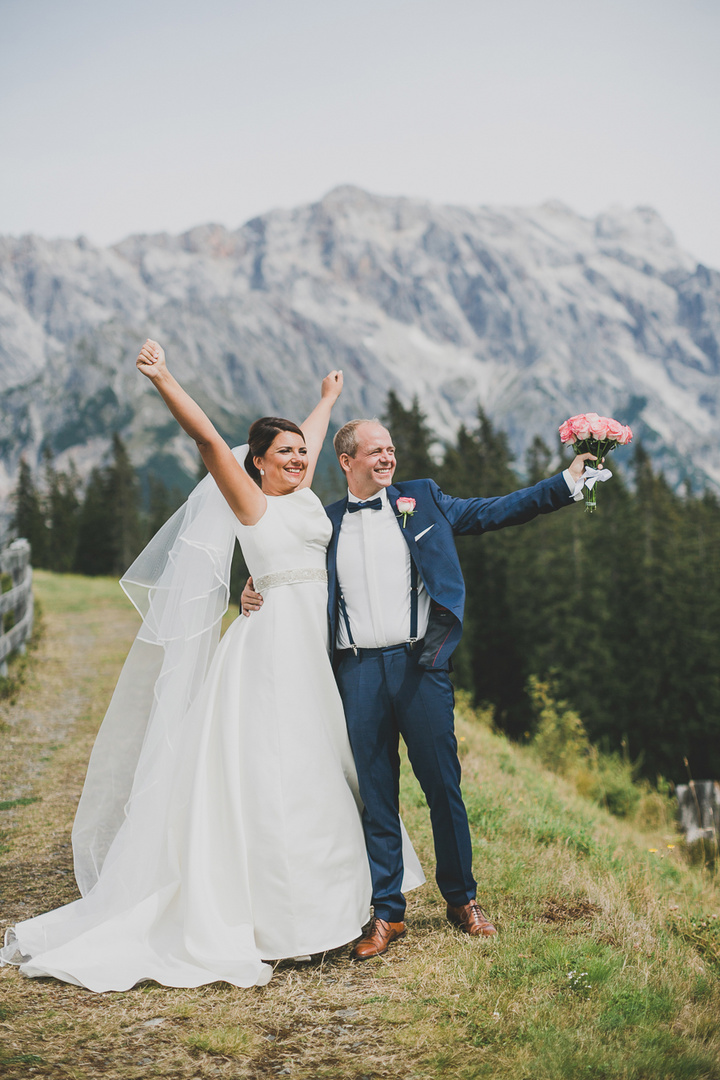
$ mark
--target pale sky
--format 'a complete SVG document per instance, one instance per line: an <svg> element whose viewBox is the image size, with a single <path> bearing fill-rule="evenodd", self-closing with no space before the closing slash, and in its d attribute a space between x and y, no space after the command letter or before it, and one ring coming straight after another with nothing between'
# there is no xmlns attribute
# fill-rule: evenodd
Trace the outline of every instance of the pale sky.
<svg viewBox="0 0 720 1080"><path fill-rule="evenodd" d="M353 183L378 194L414 196L447 203L532 205L558 198L582 214L593 215L613 204L654 206L672 228L680 244L705 263L720 268L720 214L717 195L720 172L720 3L716 0L0 0L0 234L86 235L95 243L112 243L133 232L180 231L212 220L233 228L269 209L317 200L338 183Z"/></svg>

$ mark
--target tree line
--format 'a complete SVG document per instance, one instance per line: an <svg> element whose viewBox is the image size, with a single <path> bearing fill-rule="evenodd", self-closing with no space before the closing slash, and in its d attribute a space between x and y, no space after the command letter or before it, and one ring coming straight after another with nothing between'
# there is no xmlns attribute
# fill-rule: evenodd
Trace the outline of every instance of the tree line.
<svg viewBox="0 0 720 1080"><path fill-rule="evenodd" d="M627 467L620 471L621 449L609 463L615 476L599 491L597 512L587 515L580 504L539 518L520 527L457 540L467 591L465 633L454 658L457 684L472 691L476 703L490 703L498 727L517 740L532 735L538 716L532 700L532 678L549 680L557 696L578 712L592 741L604 749L631 756L639 772L654 781L659 774L675 782L720 776L720 503L712 493L675 493L641 445L626 453ZM480 409L473 428L461 427L454 444L446 446L439 462L430 454L436 441L416 401L406 410L391 393L385 418L398 452L397 480L430 475L446 493L461 497L501 495L551 475L556 454L538 438L528 452L522 480L516 471L505 434L497 430Z"/></svg>
<svg viewBox="0 0 720 1080"><path fill-rule="evenodd" d="M169 489L159 477L147 476L143 486L119 434L114 434L108 462L92 469L85 486L72 462L67 470L56 469L50 449L45 451L39 477L35 476L26 459L21 459L10 527L14 535L26 537L31 545L33 566L59 572L121 576L147 542L181 503L184 495L176 489Z"/></svg>
<svg viewBox="0 0 720 1080"><path fill-rule="evenodd" d="M497 727L515 739L530 738L537 723L531 680L547 680L557 698L578 712L591 740L604 749L629 754L642 774L654 780L659 775L674 780L720 777L720 503L712 493L674 492L640 445L627 456L627 467L601 488L597 513L585 514L580 504L520 526L457 541L467 588L465 633L454 658L456 686L470 690L477 704L490 704ZM77 470L58 471L47 453L38 480L23 460L14 497L13 531L31 541L34 565L56 571L121 576L150 537L183 500L157 477L145 477L144 489L117 434L107 463L93 470L83 490ZM384 417L397 447L397 480L432 476L444 491L455 496L501 495L552 474L556 453L537 438L531 446L520 477L505 437L479 409L476 424L461 427L454 441L441 448L416 400L408 409L391 392ZM237 599L247 573L238 552L233 565L232 596ZM342 494L329 477L327 499Z"/></svg>

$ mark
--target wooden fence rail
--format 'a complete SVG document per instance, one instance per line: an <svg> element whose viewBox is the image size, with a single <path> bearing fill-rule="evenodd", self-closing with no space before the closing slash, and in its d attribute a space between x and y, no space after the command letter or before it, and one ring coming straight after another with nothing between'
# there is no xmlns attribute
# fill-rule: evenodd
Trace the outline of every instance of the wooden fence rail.
<svg viewBox="0 0 720 1080"><path fill-rule="evenodd" d="M8 591L0 592L0 677L8 674L7 660L12 652L25 652L25 643L32 633L34 612L32 585L32 568L30 564L31 551L29 541L18 538L0 552L0 574L9 576L12 580L12 586ZM6 617L12 612L12 620Z"/></svg>

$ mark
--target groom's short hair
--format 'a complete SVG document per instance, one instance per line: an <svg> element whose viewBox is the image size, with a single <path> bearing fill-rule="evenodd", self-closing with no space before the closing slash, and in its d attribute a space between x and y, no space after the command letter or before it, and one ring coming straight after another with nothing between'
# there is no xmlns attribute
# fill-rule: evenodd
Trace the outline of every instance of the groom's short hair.
<svg viewBox="0 0 720 1080"><path fill-rule="evenodd" d="M338 460L343 453L354 458L358 450L357 428L361 425L369 423L382 423L378 418L366 419L353 419L340 428L334 437L333 444Z"/></svg>

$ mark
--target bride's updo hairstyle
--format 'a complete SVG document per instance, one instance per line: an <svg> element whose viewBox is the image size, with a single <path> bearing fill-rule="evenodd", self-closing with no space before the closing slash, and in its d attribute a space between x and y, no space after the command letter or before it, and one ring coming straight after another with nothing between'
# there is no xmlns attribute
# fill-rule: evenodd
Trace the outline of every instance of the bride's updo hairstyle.
<svg viewBox="0 0 720 1080"><path fill-rule="evenodd" d="M245 459L245 469L258 486L261 486L261 476L253 461L254 457L264 457L277 435L285 431L297 434L305 441L304 433L295 423L286 419L275 417L264 417L255 421L249 429L248 438L249 449Z"/></svg>

